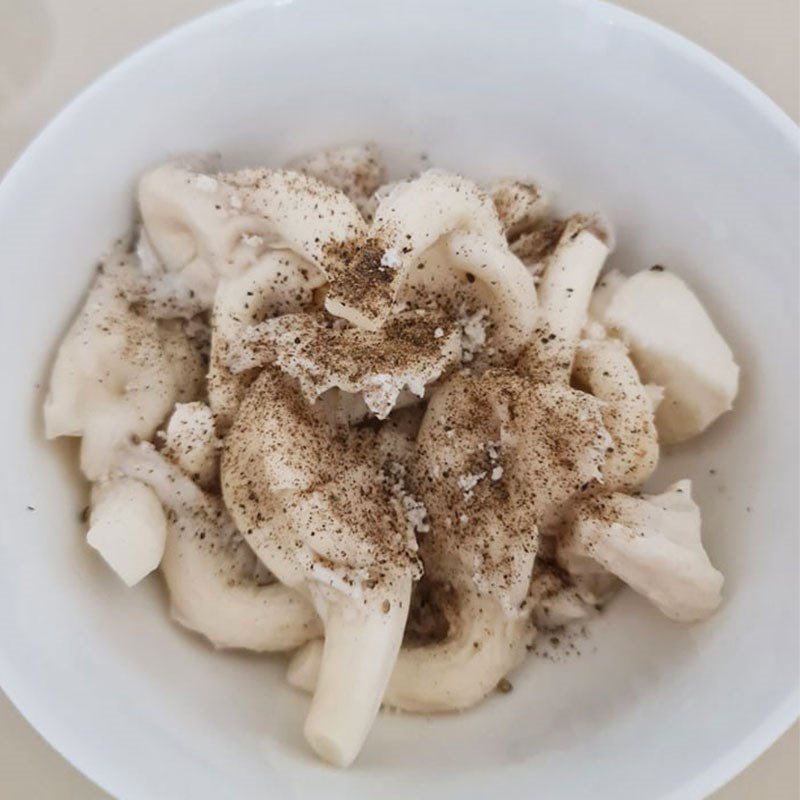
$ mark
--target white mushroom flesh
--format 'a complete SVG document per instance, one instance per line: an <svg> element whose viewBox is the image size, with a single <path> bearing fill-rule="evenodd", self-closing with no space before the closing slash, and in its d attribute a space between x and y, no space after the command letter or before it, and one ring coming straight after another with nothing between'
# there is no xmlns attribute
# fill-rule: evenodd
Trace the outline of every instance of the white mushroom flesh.
<svg viewBox="0 0 800 800"><path fill-rule="evenodd" d="M695 295L681 279L660 266L636 274L611 288L611 296L601 301L597 310L600 321L624 340L630 348L631 356L644 382L651 382L663 387L664 397L656 414L656 423L661 440L666 443L682 442L702 432L722 414L730 409L738 391L739 369L727 344Z"/></svg>
<svg viewBox="0 0 800 800"><path fill-rule="evenodd" d="M580 570L580 565L570 564L576 559L590 559L618 577L649 600L669 618L679 622L695 622L707 618L721 603L722 575L711 563L702 544L700 510L692 498L690 481L684 480L669 487L660 495L644 495L640 498L619 494L596 497L585 501L574 510L574 521L559 550L559 558L567 568Z"/></svg>

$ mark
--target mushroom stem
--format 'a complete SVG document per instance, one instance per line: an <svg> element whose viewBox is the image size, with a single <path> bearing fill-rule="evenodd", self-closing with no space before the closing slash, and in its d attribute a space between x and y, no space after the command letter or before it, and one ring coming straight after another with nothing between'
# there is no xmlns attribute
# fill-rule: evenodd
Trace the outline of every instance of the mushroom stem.
<svg viewBox="0 0 800 800"><path fill-rule="evenodd" d="M320 757L336 766L345 767L351 764L361 749L377 714L401 644L410 603L411 583L410 575L397 578L390 597L382 595L375 603L371 597L366 607L355 609L352 602L344 601L330 603L325 611L325 639L320 648L316 686L304 730L306 738L312 748Z"/></svg>
<svg viewBox="0 0 800 800"><path fill-rule="evenodd" d="M609 247L587 228L574 229L580 222L569 223L545 270L538 288L540 323L529 346L521 357L519 365L522 371L534 377L553 382L568 382L577 343L586 318L592 291L609 251Z"/></svg>

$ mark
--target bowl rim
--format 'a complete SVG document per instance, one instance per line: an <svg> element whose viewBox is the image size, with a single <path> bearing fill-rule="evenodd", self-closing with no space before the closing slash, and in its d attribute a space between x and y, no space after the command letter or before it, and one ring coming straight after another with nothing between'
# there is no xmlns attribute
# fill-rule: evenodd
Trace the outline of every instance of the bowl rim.
<svg viewBox="0 0 800 800"><path fill-rule="evenodd" d="M800 158L800 128L774 100L726 62L703 47L669 28L637 13L604 0L545 0L554 6L571 7L603 24L624 28L653 41L715 76L741 97L775 129ZM142 45L103 72L63 105L32 139L0 179L0 199L14 192L16 183L25 166L37 158L37 151L51 139L105 87L124 73L131 71L157 51L199 31L216 26L222 21L254 10L300 4L308 0L237 0L206 12L173 27ZM800 675L783 701L767 712L760 724L731 749L691 776L661 800L677 800L681 798L704 798L727 783L751 764L782 736L800 716ZM105 773L67 733L67 728L55 720L51 708L40 701L34 687L26 684L24 674L15 669L11 658L0 648L0 687L19 712L58 754L93 783L113 795L126 790L117 785L113 773Z"/></svg>

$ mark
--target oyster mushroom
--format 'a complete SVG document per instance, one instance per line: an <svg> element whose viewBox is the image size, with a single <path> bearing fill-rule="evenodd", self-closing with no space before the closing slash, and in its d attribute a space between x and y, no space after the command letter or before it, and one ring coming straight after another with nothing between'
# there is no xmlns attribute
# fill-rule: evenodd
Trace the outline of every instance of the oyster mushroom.
<svg viewBox="0 0 800 800"><path fill-rule="evenodd" d="M166 510L168 520L166 545L160 566L170 594L172 616L180 625L204 635L216 648L242 648L257 651L279 651L293 649L321 632L319 620L310 603L295 591L271 579L235 526L219 497L202 491L178 466L170 462L146 442L122 451L117 463L119 473L149 486Z"/></svg>
<svg viewBox="0 0 800 800"><path fill-rule="evenodd" d="M515 354L528 339L535 323L536 294L531 277L509 249L496 211L489 197L470 181L438 170L429 170L413 181L398 184L379 203L370 231L371 240L377 244L387 264L388 281L375 282L370 300L378 321L387 318L394 300L424 305L429 300L452 306L454 298L477 299L490 310L494 330L494 347Z"/></svg>
<svg viewBox="0 0 800 800"><path fill-rule="evenodd" d="M442 314L420 310L394 314L379 331L370 331L333 324L322 315L287 314L249 328L236 348L229 350L228 367L236 374L272 363L288 375L297 379L305 397L312 403L331 389L363 397L367 409L379 419L385 419L406 391L418 398L423 397L427 385L439 379L461 360L461 337L457 327Z"/></svg>
<svg viewBox="0 0 800 800"><path fill-rule="evenodd" d="M247 388L258 373L255 369L233 373L228 366L231 351L239 347L252 328L272 318L310 308L313 304L315 291L325 284L325 277L314 266L290 251L275 251L264 254L256 264L239 276L220 279L215 295L212 316L212 337L207 381L210 405L223 432L230 426Z"/></svg>
<svg viewBox="0 0 800 800"><path fill-rule="evenodd" d="M419 575L415 542L399 498L386 486L370 433L334 430L282 374L267 367L254 383L242 403L225 444L222 461L222 485L226 504L255 552L281 581L311 599L325 627L325 644L321 659L320 676L304 728L309 745L323 758L339 766L346 766L356 758L374 721L403 636L413 579Z"/></svg>
<svg viewBox="0 0 800 800"><path fill-rule="evenodd" d="M145 175L139 183L139 201L144 227L153 249L168 271L179 274L183 282L210 307L220 278L236 278L257 264L264 255L274 250L288 250L305 261L310 272L325 261L328 249L365 231L367 227L357 208L343 193L307 175L292 171L244 169L231 173L204 174L186 166L167 164Z"/></svg>
<svg viewBox="0 0 800 800"><path fill-rule="evenodd" d="M621 337L630 349L631 357L643 381L657 384L664 388L664 397L656 413L656 425L661 439L665 444L682 442L702 432L723 413L731 408L738 390L739 369L728 346L697 297L681 279L661 267L654 267L624 279L614 277L595 300L593 311L609 331Z"/></svg>
<svg viewBox="0 0 800 800"><path fill-rule="evenodd" d="M707 618L721 603L722 575L711 563L702 544L700 510L692 498L690 481L683 480L667 488L662 494L634 497L618 493L586 499L573 510L573 524L559 543L558 558L572 574L591 571L591 562L595 562L619 578L649 600L669 618L679 622L694 622Z"/></svg>
<svg viewBox="0 0 800 800"><path fill-rule="evenodd" d="M540 313L539 320L529 345L520 358L519 366L522 371L538 380L555 382L569 380L576 346L587 318L587 312L593 288L610 249L593 228L592 221L577 215L566 222L553 251L548 257L537 289Z"/></svg>
<svg viewBox="0 0 800 800"><path fill-rule="evenodd" d="M93 485L91 495L90 527L87 534L87 543L101 554L106 562L129 587L135 585L159 566L163 556L167 535L167 519L158 498L145 484L131 478L119 477L98 482Z"/></svg>
<svg viewBox="0 0 800 800"><path fill-rule="evenodd" d="M653 404L634 367L623 344L615 340L587 340L582 340L576 351L572 378L575 385L585 389L604 403L602 414L605 426L613 442L613 449L607 455L603 468L603 486L606 491L628 491L642 485L652 474L658 464L659 452L658 437L654 421Z"/></svg>
<svg viewBox="0 0 800 800"><path fill-rule="evenodd" d="M135 267L130 261L112 254L95 278L83 308L59 347L50 378L49 390L44 406L45 431L48 438L63 436L81 436L81 468L89 480L99 480L108 476L118 448L132 437L150 439L176 403L190 401L198 395L202 386L202 371L199 357L178 324L149 319L133 309L124 294L123 287Z"/></svg>

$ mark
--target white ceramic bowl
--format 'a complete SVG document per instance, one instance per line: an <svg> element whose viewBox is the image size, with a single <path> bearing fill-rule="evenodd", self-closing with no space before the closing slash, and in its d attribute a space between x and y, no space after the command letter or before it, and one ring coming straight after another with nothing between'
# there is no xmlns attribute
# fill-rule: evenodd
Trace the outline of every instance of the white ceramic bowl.
<svg viewBox="0 0 800 800"><path fill-rule="evenodd" d="M0 186L0 262L5 277L2 325L4 442L0 485L6 522L0 545L0 681L12 700L53 745L94 780L121 798L461 798L627 798L700 797L723 783L771 743L794 719L798 711L797 324L798 130L774 105L723 64L681 38L628 13L598 2L441 1L300 0L292 4L251 2L223 9L169 34L123 63L79 96L35 141ZM280 659L218 654L169 623L158 578L128 592L84 544L78 516L87 494L75 473L74 447L43 442L40 409L51 353L86 288L96 256L130 224L135 176L174 153L220 151L230 164L274 164L317 145L368 139L382 143L397 166L418 165L418 156L479 178L523 174L538 177L570 209L601 209L615 223L619 244L612 263L628 271L664 262L691 281L711 310L744 368L737 408L702 438L666 457L657 483L688 474L704 510L706 547L727 578L724 605L710 622L696 627L675 626L627 592L595 623L582 657L556 663L532 658L514 675L514 691L463 715L433 719L382 715L358 763L350 772L336 772L312 760L300 737L306 700L284 685Z"/></svg>

